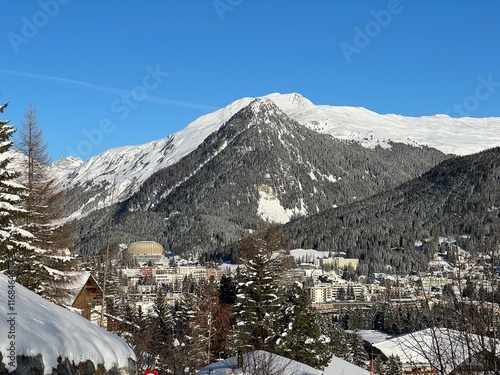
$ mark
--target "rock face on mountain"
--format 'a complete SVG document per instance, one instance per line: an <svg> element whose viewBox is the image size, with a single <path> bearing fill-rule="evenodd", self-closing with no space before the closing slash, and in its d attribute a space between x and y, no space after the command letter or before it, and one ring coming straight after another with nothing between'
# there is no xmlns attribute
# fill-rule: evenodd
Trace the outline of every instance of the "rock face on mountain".
<svg viewBox="0 0 500 375"><path fill-rule="evenodd" d="M81 220L75 251L93 253L103 251L107 229L111 228L112 243L154 240L175 251L199 249L205 250L223 246L239 239L247 233L271 222L285 223L294 218L311 215L335 207L351 203L392 188L421 174L448 157L435 149L401 144L389 144L384 147L365 148L358 143L335 139L328 134L322 134L294 121L269 99L256 99L241 109L215 131L208 135L198 147L173 164L159 170L148 178L133 195L108 210L91 212Z"/></svg>

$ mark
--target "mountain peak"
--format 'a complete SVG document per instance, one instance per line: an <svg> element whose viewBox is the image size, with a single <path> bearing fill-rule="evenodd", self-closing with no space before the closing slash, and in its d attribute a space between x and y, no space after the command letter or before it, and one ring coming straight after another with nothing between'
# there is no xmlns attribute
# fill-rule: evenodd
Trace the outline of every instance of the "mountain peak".
<svg viewBox="0 0 500 375"><path fill-rule="evenodd" d="M283 113L282 111L277 105L274 101L266 97L261 97L263 98L258 98L251 102L249 106L252 110L253 112L257 114L261 112L270 112L268 111L274 112Z"/></svg>
<svg viewBox="0 0 500 375"><path fill-rule="evenodd" d="M308 99L298 93L287 93L289 94L272 93L264 97L270 99L274 102L282 109L286 111L289 109L303 108L314 107L315 105Z"/></svg>

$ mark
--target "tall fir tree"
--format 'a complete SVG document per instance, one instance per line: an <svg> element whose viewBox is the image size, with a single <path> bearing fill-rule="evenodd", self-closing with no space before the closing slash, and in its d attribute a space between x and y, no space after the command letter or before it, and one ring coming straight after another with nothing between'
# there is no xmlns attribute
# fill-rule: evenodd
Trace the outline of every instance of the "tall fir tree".
<svg viewBox="0 0 500 375"><path fill-rule="evenodd" d="M282 329L276 348L277 353L286 357L306 364L312 367L320 369L324 368L328 363L331 358L332 352L331 345L327 336L322 333L322 322L323 318L311 304L309 295L305 289L299 283L295 283L287 290L284 301L281 306L280 319L280 325Z"/></svg>
<svg viewBox="0 0 500 375"><path fill-rule="evenodd" d="M337 326L334 326L330 333L330 340L332 348L333 355L334 355L340 358L349 359L348 353L346 352L347 344L347 336L345 330Z"/></svg>
<svg viewBox="0 0 500 375"><path fill-rule="evenodd" d="M241 257L244 266L241 272L241 279L239 283L236 307L236 321L237 335L233 350L265 350L273 352L275 348L275 343L279 336L279 317L282 293L278 280L283 270L283 254L285 243L281 232L274 227L269 230L257 232L245 240L242 250Z"/></svg>
<svg viewBox="0 0 500 375"><path fill-rule="evenodd" d="M4 121L0 120L0 269L5 270L12 276L16 278L18 282L31 289L36 290L40 287L37 279L38 269L34 261L35 248L30 244L35 236L18 225L26 216L26 212L22 207L23 201L26 197L27 192L25 187L17 182L19 178L19 173L13 170L12 165L13 154L10 150L14 142L10 140L15 131L14 127L9 124L9 121ZM7 104L0 106L0 115L7 109Z"/></svg>

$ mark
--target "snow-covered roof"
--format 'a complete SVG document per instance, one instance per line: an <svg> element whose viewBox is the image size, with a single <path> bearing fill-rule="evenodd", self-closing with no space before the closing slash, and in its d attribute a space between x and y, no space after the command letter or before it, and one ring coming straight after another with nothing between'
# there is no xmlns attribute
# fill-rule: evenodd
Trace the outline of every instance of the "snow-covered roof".
<svg viewBox="0 0 500 375"><path fill-rule="evenodd" d="M370 371L364 369L336 356L332 356L332 358L328 366L324 370L322 375L332 375L343 374L348 375L346 374L353 375L369 375Z"/></svg>
<svg viewBox="0 0 500 375"><path fill-rule="evenodd" d="M212 374L213 375L225 375L233 370L235 374L244 374L263 373L262 370L273 370L264 373L274 373L284 375L322 375L321 371L304 364L269 352L257 350L243 354L243 370L237 368L237 357L231 357L225 360L216 362L206 366L199 371L198 375Z"/></svg>
<svg viewBox="0 0 500 375"><path fill-rule="evenodd" d="M119 368L127 368L129 358L135 361L136 357L129 345L119 337L101 328L82 317L45 299L20 285L16 283L13 289L6 274L0 273L0 329L5 335L0 341L0 351L3 355L2 361L9 372L14 370L8 363L8 359L5 353L9 353L10 341L14 341L17 355L36 356L41 353L46 374L51 374L58 363L58 357L65 358L76 364L90 360L96 365L101 364L108 370L115 366ZM11 332L16 336L7 340L7 332Z"/></svg>
<svg viewBox="0 0 500 375"><path fill-rule="evenodd" d="M373 344L385 341L392 338L392 336L380 331L376 330L360 330L356 332L361 336L363 340Z"/></svg>
<svg viewBox="0 0 500 375"><path fill-rule="evenodd" d="M90 271L71 271L69 272L65 272L65 276L69 279L69 282L61 286L64 291L60 297L56 298L58 303L65 306L71 306L74 302L91 275Z"/></svg>
<svg viewBox="0 0 500 375"><path fill-rule="evenodd" d="M431 366L440 370L447 374L453 371L455 367L463 362L472 355L482 352L483 350L492 351L493 345L489 340L483 340L480 336L445 328L430 328L394 338L372 345L378 349L387 357L391 355L395 355L399 356L403 366ZM496 347L497 355L500 354L500 342L497 341Z"/></svg>

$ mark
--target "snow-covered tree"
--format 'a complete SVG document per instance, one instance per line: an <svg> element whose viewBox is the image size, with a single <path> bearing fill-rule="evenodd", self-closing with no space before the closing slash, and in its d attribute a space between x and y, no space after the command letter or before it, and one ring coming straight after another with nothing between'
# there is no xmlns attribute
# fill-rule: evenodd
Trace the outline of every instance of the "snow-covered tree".
<svg viewBox="0 0 500 375"><path fill-rule="evenodd" d="M346 353L347 343L347 338L345 330L338 327L333 327L330 333L330 338L332 351L334 355L340 358L348 358L348 353Z"/></svg>
<svg viewBox="0 0 500 375"><path fill-rule="evenodd" d="M74 263L68 258L61 258L62 251L71 245L72 237L70 229L71 225L65 225L55 224L56 220L62 218L64 213L64 191L58 187L55 179L50 170L50 159L47 152L47 145L43 140L43 131L39 128L36 111L30 103L28 110L24 113L24 120L19 132L17 148L24 156L20 160L21 173L20 180L27 190L27 195L23 202L23 206L26 212L23 225L25 229L34 235L29 243L37 249L35 253L36 261L39 265L37 275L40 288L39 292L48 297L57 298L62 284L69 280L62 271L70 270Z"/></svg>
<svg viewBox="0 0 500 375"><path fill-rule="evenodd" d="M402 372L402 365L399 357L391 355L385 365L385 375L400 375Z"/></svg>
<svg viewBox="0 0 500 375"><path fill-rule="evenodd" d="M283 237L280 232L271 227L271 230L258 232L244 240L242 255L243 266L241 273L241 279L238 286L236 322L237 334L234 350L241 350L245 351L254 349L272 351L279 336L279 318L281 299L281 292L278 280L282 274L283 264Z"/></svg>
<svg viewBox="0 0 500 375"><path fill-rule="evenodd" d="M346 360L360 367L366 367L369 359L368 354L365 350L363 340L359 334L355 332L349 332L347 336Z"/></svg>
<svg viewBox="0 0 500 375"><path fill-rule="evenodd" d="M10 151L13 143L10 139L15 131L14 127L9 125L9 121L0 121L0 267L3 271L7 269L10 274L16 277L18 282L34 290L39 287L37 279L37 275L38 271L34 263L34 248L30 244L33 239L33 235L18 225L19 221L26 216L26 211L21 207L26 196L26 188L17 182L19 174L14 171L11 164L13 155ZM7 107L7 104L0 106L0 113L3 113Z"/></svg>
<svg viewBox="0 0 500 375"><path fill-rule="evenodd" d="M316 368L324 368L328 363L331 358L332 353L330 339L321 331L322 327L321 321L323 318L311 304L309 295L305 289L299 283L295 283L285 294L285 298L281 306L280 318L281 336L277 341L276 350L277 353L286 357L306 364Z"/></svg>

